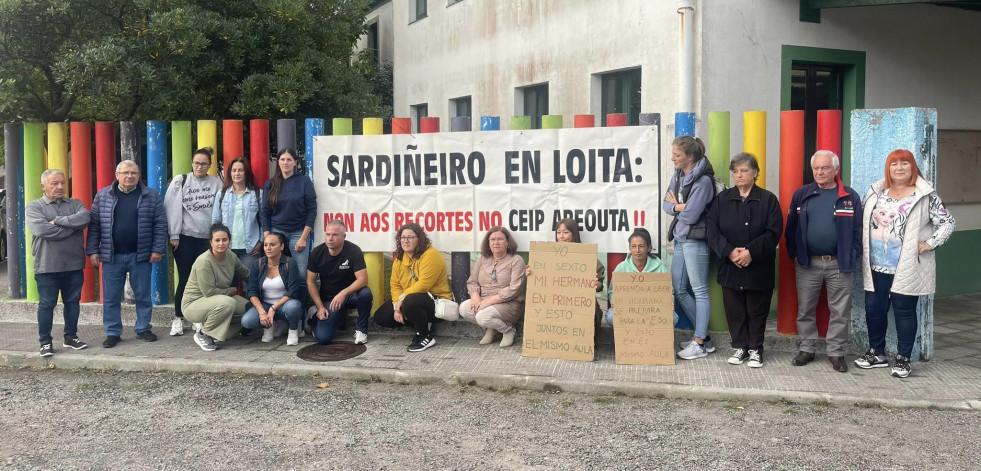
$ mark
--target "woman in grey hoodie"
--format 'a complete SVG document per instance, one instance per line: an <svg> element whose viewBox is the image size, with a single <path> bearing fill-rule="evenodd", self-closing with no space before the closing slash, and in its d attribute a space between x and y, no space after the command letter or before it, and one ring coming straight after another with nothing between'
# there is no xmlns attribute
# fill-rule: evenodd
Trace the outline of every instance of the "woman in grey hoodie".
<svg viewBox="0 0 981 471"><path fill-rule="evenodd" d="M220 178L208 174L212 161L213 150L209 148L202 148L195 151L192 156L192 172L184 175L179 175L174 178L167 190L164 201L167 218L170 243L178 274L178 283L175 295L175 315L170 332L171 336L183 335L183 316L181 303L186 284L193 264L197 257L209 249L212 215L216 192L223 187Z"/></svg>

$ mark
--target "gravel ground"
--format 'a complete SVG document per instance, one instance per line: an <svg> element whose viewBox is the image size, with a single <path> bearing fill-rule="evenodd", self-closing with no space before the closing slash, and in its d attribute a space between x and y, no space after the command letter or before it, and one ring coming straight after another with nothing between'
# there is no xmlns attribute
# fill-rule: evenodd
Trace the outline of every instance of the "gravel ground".
<svg viewBox="0 0 981 471"><path fill-rule="evenodd" d="M658 469L711 468L968 469L981 467L977 446L981 413L766 403L707 402L586 396L573 394L483 390L469 386L403 385L333 381L320 378L189 374L157 374L0 368L0 468L7 469L418 469Z"/></svg>

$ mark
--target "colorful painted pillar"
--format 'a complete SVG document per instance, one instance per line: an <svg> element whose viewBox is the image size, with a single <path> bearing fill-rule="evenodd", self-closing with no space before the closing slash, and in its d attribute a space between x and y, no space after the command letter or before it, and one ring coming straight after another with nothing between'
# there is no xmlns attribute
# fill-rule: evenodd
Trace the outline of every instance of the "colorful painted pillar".
<svg viewBox="0 0 981 471"><path fill-rule="evenodd" d="M314 163L313 142L315 136L325 135L325 123L323 119L315 118L307 118L304 123L305 139L305 144L304 151L305 173L313 180L313 167ZM348 118L335 118L332 123L333 135L353 135L352 120Z"/></svg>
<svg viewBox="0 0 981 471"><path fill-rule="evenodd" d="M841 159L841 135L842 131L841 124L842 115L840 110L819 110L817 114L816 145L817 150L830 150L839 156L840 164L844 163ZM819 337L826 337L830 318L830 307L826 287L822 287L815 314ZM839 175L844 180L848 180L841 174L843 165L839 169ZM809 163L809 156L807 162Z"/></svg>
<svg viewBox="0 0 981 471"><path fill-rule="evenodd" d="M64 122L53 122L47 124L47 169L59 169L69 175L68 156L68 123Z"/></svg>
<svg viewBox="0 0 981 471"><path fill-rule="evenodd" d="M296 149L297 145L296 144L296 119L279 119L277 122L277 140L276 155L283 149L288 147L289 148Z"/></svg>
<svg viewBox="0 0 981 471"><path fill-rule="evenodd" d="M131 121L120 122L120 154L121 160L132 160L138 164L141 168L141 180L145 180L147 173L141 162L140 155L141 143L137 128L136 123Z"/></svg>
<svg viewBox="0 0 981 471"><path fill-rule="evenodd" d="M851 138L851 186L863 197L873 183L883 178L886 160L890 152L897 149L906 149L912 152L924 178L936 188L938 163L937 148L937 110L928 108L900 108L896 109L865 109L852 111L850 118ZM914 361L932 359L934 354L934 295L919 296L917 337L911 357ZM865 297L861 276L856 275L852 296L851 341L862 350L868 349L868 337L865 316ZM894 327L889 328L886 342L887 356L895 356L896 337ZM976 173L977 169L963 169Z"/></svg>
<svg viewBox="0 0 981 471"><path fill-rule="evenodd" d="M217 122L214 120L197 120L197 136L196 149L209 148L213 149L211 166L209 169L208 175L217 176L218 160L218 151Z"/></svg>
<svg viewBox="0 0 981 471"><path fill-rule="evenodd" d="M17 184L19 174L22 170L22 142L23 132L21 123L4 123L4 142L6 162L5 169L6 173L5 182L15 182L15 188L8 187L6 194L6 239L9 298L14 299L24 298L21 265L24 251L20 239L23 212L18 207L21 200L21 192L17 189L23 186Z"/></svg>
<svg viewBox="0 0 981 471"><path fill-rule="evenodd" d="M748 111L744 113L744 152L750 153L756 156L760 169L757 185L766 189L766 111Z"/></svg>
<svg viewBox="0 0 981 471"><path fill-rule="evenodd" d="M730 182L730 173L728 169L730 158L730 112L718 111L708 113L708 143L707 156L714 169L716 177L728 186ZM728 330L728 326L724 306L721 286L717 281L717 276L720 260L713 253L710 257L710 264L708 280L711 308L709 330L719 332Z"/></svg>
<svg viewBox="0 0 981 471"><path fill-rule="evenodd" d="M385 297L384 262L384 257L382 252L368 252L364 254L367 271L368 281L368 288L372 291L373 299L372 312L376 311L384 301ZM384 123L382 118L364 118L362 127L363 135L384 135Z"/></svg>
<svg viewBox="0 0 981 471"><path fill-rule="evenodd" d="M45 151L43 137L45 127L43 123L24 123L24 198L25 204L41 197L43 192L40 186L40 177L45 165ZM26 267L26 297L28 301L38 301L38 296L36 282L34 278L34 257L29 245L32 241L32 234L28 225L24 224L25 240L27 244L25 253Z"/></svg>
<svg viewBox="0 0 981 471"><path fill-rule="evenodd" d="M72 122L70 125L71 165L71 197L80 200L86 208L91 208L93 200L92 159L92 128L89 123L81 122ZM94 270L87 256L85 259L85 265L83 269L83 284L80 301L86 303L94 301ZM85 232L87 238L87 228Z"/></svg>
<svg viewBox="0 0 981 471"><path fill-rule="evenodd" d="M471 252L467 251L456 251L451 253L451 272L452 290L456 299L461 302L469 298L469 294L467 288L467 280L469 279L471 271ZM472 123L471 117L468 116L464 117L455 117L451 118L451 132L467 132L471 131Z"/></svg>
<svg viewBox="0 0 981 471"><path fill-rule="evenodd" d="M779 196L785 227L790 209L790 204L794 192L803 185L805 159L804 154L804 134L805 112L801 110L781 111L780 144L780 153L779 157L780 173ZM796 262L790 258L786 250L785 241L782 237L778 250L777 311L777 333L787 335L797 335L796 323L798 308L798 301L796 287Z"/></svg>
<svg viewBox="0 0 981 471"><path fill-rule="evenodd" d="M244 134L243 121L239 120L224 120L222 123L222 168L217 170L225 169L233 159L244 156Z"/></svg>
<svg viewBox="0 0 981 471"><path fill-rule="evenodd" d="M606 279L605 283L608 284L612 278L613 271L622 261L626 259L627 254L620 252L608 252L606 255ZM628 115L625 113L614 113L612 114L608 114L606 120L606 127L614 127L627 126L628 122Z"/></svg>
<svg viewBox="0 0 981 471"><path fill-rule="evenodd" d="M541 119L542 121L542 129L562 129L564 124L562 115L543 115Z"/></svg>
<svg viewBox="0 0 981 471"><path fill-rule="evenodd" d="M496 116L482 116L480 120L480 131L495 131L500 130L500 117Z"/></svg>
<svg viewBox="0 0 981 471"><path fill-rule="evenodd" d="M158 192L161 196L165 195L167 186L167 121L147 121L147 185ZM169 298L168 265L166 249L159 263L152 264L151 279L151 300L154 305L167 304Z"/></svg>
<svg viewBox="0 0 981 471"><path fill-rule="evenodd" d="M270 138L269 121L262 119L254 119L250 121L250 163L255 181L256 185L260 188L264 188L265 184L268 179L270 163Z"/></svg>
<svg viewBox="0 0 981 471"><path fill-rule="evenodd" d="M531 116L511 116L510 130L527 130L531 129Z"/></svg>
<svg viewBox="0 0 981 471"><path fill-rule="evenodd" d="M589 114L578 114L574 116L574 121L573 128L580 128L595 127L595 115Z"/></svg>
<svg viewBox="0 0 981 471"><path fill-rule="evenodd" d="M171 180L180 175L185 175L192 172L192 152L195 150L192 145L192 123L189 121L173 121L171 124L171 144L170 148L171 156L171 165L172 169ZM172 258L172 262L168 266L170 284L168 288L168 294L172 294L179 283L179 275L176 269L175 263Z"/></svg>
<svg viewBox="0 0 981 471"><path fill-rule="evenodd" d="M694 136L695 124L695 114L689 112L675 113L675 137L688 136ZM680 306L674 306L678 319L675 327L679 329L689 330L693 330L694 326L683 312Z"/></svg>
<svg viewBox="0 0 981 471"><path fill-rule="evenodd" d="M110 186L116 181L115 174L115 168L117 163L116 152L116 146L115 123L111 122L96 122L95 126L96 174L96 189L99 190ZM103 298L102 286L100 282L99 286L100 296L100 302Z"/></svg>
<svg viewBox="0 0 981 471"><path fill-rule="evenodd" d="M391 120L392 134L411 134L412 118L401 118L393 117Z"/></svg>

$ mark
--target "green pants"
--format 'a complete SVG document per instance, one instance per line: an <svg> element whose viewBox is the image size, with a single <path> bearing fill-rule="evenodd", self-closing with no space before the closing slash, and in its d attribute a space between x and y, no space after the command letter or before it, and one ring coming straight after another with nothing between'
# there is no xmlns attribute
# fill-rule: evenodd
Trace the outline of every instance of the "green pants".
<svg viewBox="0 0 981 471"><path fill-rule="evenodd" d="M226 340L237 334L241 329L240 322L248 304L247 300L240 296L215 295L213 296L200 298L184 305L183 310L184 317L191 322L203 324L202 332L220 341Z"/></svg>

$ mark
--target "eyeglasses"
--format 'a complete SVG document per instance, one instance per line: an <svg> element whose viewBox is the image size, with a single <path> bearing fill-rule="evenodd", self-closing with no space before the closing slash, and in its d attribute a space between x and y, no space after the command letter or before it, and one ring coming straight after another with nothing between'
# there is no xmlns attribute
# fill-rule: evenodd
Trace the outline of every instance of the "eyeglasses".
<svg viewBox="0 0 981 471"><path fill-rule="evenodd" d="M197 167L210 167L211 163L209 162L192 162L192 166Z"/></svg>
<svg viewBox="0 0 981 471"><path fill-rule="evenodd" d="M400 239L402 241L409 241L414 240L418 238L417 236L401 236Z"/></svg>
<svg viewBox="0 0 981 471"><path fill-rule="evenodd" d="M130 171L128 172L116 172L117 174L125 176L139 176L139 172L134 171Z"/></svg>

